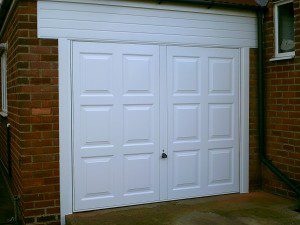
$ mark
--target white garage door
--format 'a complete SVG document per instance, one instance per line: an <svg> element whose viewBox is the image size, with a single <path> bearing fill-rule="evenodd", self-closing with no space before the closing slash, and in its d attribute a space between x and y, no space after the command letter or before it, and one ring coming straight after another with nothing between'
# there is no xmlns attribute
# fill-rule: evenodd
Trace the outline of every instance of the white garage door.
<svg viewBox="0 0 300 225"><path fill-rule="evenodd" d="M238 143L239 113L239 49L221 49L189 47L162 47L154 45L114 44L107 43L75 42L73 46L73 121L74 189L75 211L103 208L201 196L239 192L239 147ZM163 144L167 143L166 149Z"/></svg>

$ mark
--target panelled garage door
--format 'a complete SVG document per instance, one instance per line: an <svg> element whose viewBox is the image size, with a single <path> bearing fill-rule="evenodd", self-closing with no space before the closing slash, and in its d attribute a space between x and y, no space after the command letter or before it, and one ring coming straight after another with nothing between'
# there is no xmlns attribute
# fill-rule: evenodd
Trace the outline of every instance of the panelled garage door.
<svg viewBox="0 0 300 225"><path fill-rule="evenodd" d="M74 210L78 211L169 200L238 192L239 186L239 91L240 58L238 49L185 47L149 45L77 42L73 42L73 139Z"/></svg>

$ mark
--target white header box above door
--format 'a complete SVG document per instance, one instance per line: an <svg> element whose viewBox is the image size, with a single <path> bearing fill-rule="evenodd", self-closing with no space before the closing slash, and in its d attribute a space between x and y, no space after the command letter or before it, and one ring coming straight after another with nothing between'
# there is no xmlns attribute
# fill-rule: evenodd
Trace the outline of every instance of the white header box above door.
<svg viewBox="0 0 300 225"><path fill-rule="evenodd" d="M178 5L149 3L134 1L92 1L94 0L82 1L77 0L69 1L63 1L41 0L38 3L38 38L54 38L52 39L64 38L78 40L99 40L111 42L137 42L152 43L174 45L217 46L236 47L256 47L256 17L254 13L245 11L233 10L208 9L204 7L194 7L183 5Z"/></svg>

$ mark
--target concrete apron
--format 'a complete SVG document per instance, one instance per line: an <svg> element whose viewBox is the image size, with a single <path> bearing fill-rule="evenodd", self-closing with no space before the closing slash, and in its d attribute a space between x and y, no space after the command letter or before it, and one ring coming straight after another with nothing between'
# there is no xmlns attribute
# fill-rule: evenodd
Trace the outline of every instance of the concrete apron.
<svg viewBox="0 0 300 225"><path fill-rule="evenodd" d="M291 200L277 196L261 192L246 194L237 194L209 197L185 200L149 204L130 207L126 207L104 210L100 210L89 212L77 213L66 217L67 225L300 225L300 213L293 211L296 203Z"/></svg>

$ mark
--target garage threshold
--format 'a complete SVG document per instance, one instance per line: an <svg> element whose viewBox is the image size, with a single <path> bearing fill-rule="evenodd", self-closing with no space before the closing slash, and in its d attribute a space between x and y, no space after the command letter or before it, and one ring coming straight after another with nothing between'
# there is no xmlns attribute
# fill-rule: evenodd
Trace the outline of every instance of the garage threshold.
<svg viewBox="0 0 300 225"><path fill-rule="evenodd" d="M300 214L294 211L295 201L263 192L254 192L249 194L234 194L201 198L149 204L111 209L99 210L89 212L77 213L66 216L66 224L69 225L157 225L230 225L236 224L243 225L300 225Z"/></svg>

